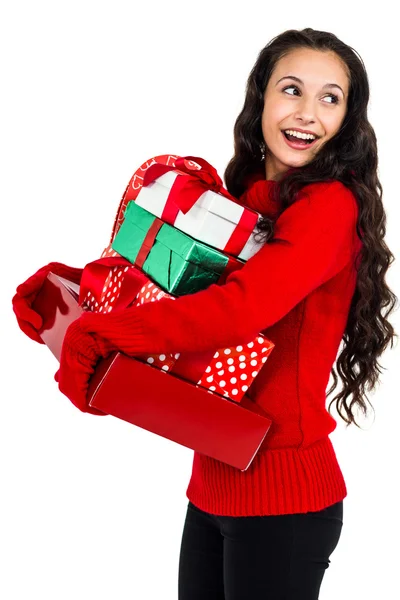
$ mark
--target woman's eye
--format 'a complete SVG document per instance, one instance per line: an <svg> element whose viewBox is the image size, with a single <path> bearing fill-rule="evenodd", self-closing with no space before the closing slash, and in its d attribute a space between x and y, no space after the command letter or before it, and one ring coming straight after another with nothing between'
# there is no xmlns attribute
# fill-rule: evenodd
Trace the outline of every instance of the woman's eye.
<svg viewBox="0 0 400 600"><path fill-rule="evenodd" d="M333 94L328 94L328 95L324 97L328 97L333 98L333 101L328 103L329 104L334 104L338 103L339 99L338 96L337 96ZM298 91L299 91L297 87L293 85L292 86L288 86L283 89L284 92L289 89L294 89Z"/></svg>
<svg viewBox="0 0 400 600"><path fill-rule="evenodd" d="M285 91L289 89L296 89L298 92L298 88L295 86L290 86L286 87L282 90Z"/></svg>

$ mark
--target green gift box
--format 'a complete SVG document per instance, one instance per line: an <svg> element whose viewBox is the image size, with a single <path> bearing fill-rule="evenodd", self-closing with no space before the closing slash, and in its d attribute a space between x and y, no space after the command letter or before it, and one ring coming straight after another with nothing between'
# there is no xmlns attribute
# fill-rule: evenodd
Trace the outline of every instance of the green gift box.
<svg viewBox="0 0 400 600"><path fill-rule="evenodd" d="M166 291L177 296L193 293L209 287L213 283L222 283L229 273L244 266L245 262L229 256L191 237L170 225L162 221L138 205L134 201L130 201L126 208L123 222L112 244L112 249L137 266Z"/></svg>

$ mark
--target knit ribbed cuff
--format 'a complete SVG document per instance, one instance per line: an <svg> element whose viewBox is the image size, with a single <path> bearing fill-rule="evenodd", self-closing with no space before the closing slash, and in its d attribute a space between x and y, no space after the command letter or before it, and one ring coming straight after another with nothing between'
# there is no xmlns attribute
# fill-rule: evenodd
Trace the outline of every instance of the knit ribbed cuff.
<svg viewBox="0 0 400 600"><path fill-rule="evenodd" d="M81 327L81 319L79 318L72 322L69 326L66 333L63 344L70 354L79 355L83 360L92 361L96 360L100 354L98 346L95 339L92 335L88 335L84 333Z"/></svg>
<svg viewBox="0 0 400 600"><path fill-rule="evenodd" d="M139 355L148 351L144 343L143 328L138 308L132 310L127 309L118 311L114 311L108 314L103 314L88 312L84 313L80 318L81 326L82 330L91 333L101 336L107 340L112 344L114 350L119 350L129 355Z"/></svg>

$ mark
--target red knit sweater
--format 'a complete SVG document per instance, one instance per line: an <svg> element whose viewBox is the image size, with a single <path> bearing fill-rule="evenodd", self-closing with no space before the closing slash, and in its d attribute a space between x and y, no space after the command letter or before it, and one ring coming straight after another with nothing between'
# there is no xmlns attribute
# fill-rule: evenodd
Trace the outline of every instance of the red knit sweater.
<svg viewBox="0 0 400 600"><path fill-rule="evenodd" d="M320 510L344 498L348 493L329 435L337 425L326 409L326 388L345 328L356 279L355 257L362 244L356 231L358 204L351 191L338 181L308 185L303 189L295 203L281 213L275 224L275 238L286 241L265 244L240 270L231 274L224 286L213 285L205 290L170 301L166 299L129 309L129 323L126 311L104 314L86 313L82 318L82 329L105 337L129 355L214 349L247 343L262 331L276 346L246 394L261 406L272 420L272 426L249 468L245 472L194 451L192 471L186 494L189 500L201 509L214 514L234 516L276 515ZM277 182L264 179L255 183L260 193L244 193L240 200L260 212L268 213L272 206L268 194Z"/></svg>

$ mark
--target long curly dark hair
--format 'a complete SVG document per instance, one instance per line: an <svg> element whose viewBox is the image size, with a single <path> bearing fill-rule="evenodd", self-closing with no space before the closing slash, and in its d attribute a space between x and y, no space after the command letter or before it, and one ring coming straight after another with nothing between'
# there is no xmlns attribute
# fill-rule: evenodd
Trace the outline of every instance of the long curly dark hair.
<svg viewBox="0 0 400 600"><path fill-rule="evenodd" d="M347 68L349 79L349 91L347 111L340 130L322 146L315 156L303 167L288 170L274 188L283 210L295 201L298 193L305 185L328 180L339 180L353 192L359 207L357 233L364 243L356 264L358 273L356 285L343 338L343 349L337 359L336 367L343 383L343 389L330 401L329 410L335 399L338 413L348 426L353 423L358 427L352 408L356 404L366 417L368 412L365 400L372 406L366 394L366 389L371 392L379 381L381 366L378 360L390 342L393 348L393 338L398 336L387 318L394 309L398 299L385 282L385 274L395 258L383 240L386 233L386 215L382 201L382 187L377 174L378 161L376 136L367 116L367 108L370 95L368 77L361 56L331 33L307 28L302 30L288 30L272 39L260 52L248 78L243 109L237 117L234 128L234 155L228 164L224 174L225 184L232 196L240 197L246 188L246 179L265 165L264 149L268 157L261 126L265 90L275 66L281 57L294 50L306 48L324 52L335 52ZM259 235L265 244L274 235L274 221L265 216L259 224ZM337 385L338 379L334 366L331 371L334 381L326 395L331 395ZM345 402L352 395L351 403Z"/></svg>

